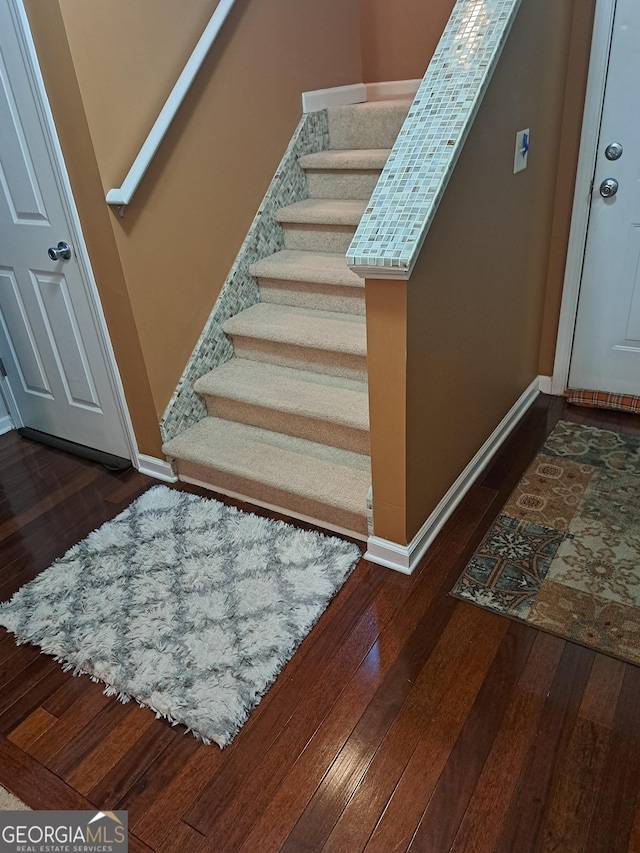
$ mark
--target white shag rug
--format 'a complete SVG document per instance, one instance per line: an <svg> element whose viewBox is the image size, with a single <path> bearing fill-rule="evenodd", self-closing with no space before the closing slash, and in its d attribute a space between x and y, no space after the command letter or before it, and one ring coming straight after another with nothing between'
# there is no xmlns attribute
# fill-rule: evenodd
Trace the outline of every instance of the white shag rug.
<svg viewBox="0 0 640 853"><path fill-rule="evenodd" d="M31 810L29 806L28 806L6 789L0 785L0 811L18 811Z"/></svg>
<svg viewBox="0 0 640 853"><path fill-rule="evenodd" d="M355 566L361 550L353 543L240 511L219 502L158 485L145 493L114 519L93 532L0 607L0 624L16 635L18 642L35 644L76 674L87 674L107 685L106 692L125 702L132 698L174 723L181 723L205 742L228 745Z"/></svg>

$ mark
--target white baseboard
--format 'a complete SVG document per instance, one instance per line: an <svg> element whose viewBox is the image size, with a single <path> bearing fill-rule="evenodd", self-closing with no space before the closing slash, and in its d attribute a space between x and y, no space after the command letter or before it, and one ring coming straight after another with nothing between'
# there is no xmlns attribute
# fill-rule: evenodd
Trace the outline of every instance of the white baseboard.
<svg viewBox="0 0 640 853"><path fill-rule="evenodd" d="M363 83L355 84L318 90L302 93L302 99L303 113L315 112L330 107L347 105L365 102L367 99L367 90Z"/></svg>
<svg viewBox="0 0 640 853"><path fill-rule="evenodd" d="M404 80L374 83L369 83L365 84L366 90L366 100L368 101L399 97L414 97L422 80L420 79L411 79L409 80Z"/></svg>
<svg viewBox="0 0 640 853"><path fill-rule="evenodd" d="M14 425L12 421L10 416L8 414L0 417L0 436L14 429Z"/></svg>
<svg viewBox="0 0 640 853"><path fill-rule="evenodd" d="M446 522L498 450L540 394L539 381L537 377L524 392L470 462L445 495L411 542L405 546L374 536L368 538L368 549L364 557L373 562L406 574L411 574Z"/></svg>
<svg viewBox="0 0 640 853"><path fill-rule="evenodd" d="M539 388L541 393L545 394L550 395L554 394L553 387L553 380L551 376L542 376L542 375L538 377L539 381Z"/></svg>
<svg viewBox="0 0 640 853"><path fill-rule="evenodd" d="M139 472L159 480L166 482L177 482L178 479L173 470L170 464L167 460L149 456L138 453L136 467Z"/></svg>
<svg viewBox="0 0 640 853"><path fill-rule="evenodd" d="M342 106L376 100L401 97L414 97L421 82L421 79L372 83L360 83L306 92L302 94L303 113L315 112L329 107Z"/></svg>

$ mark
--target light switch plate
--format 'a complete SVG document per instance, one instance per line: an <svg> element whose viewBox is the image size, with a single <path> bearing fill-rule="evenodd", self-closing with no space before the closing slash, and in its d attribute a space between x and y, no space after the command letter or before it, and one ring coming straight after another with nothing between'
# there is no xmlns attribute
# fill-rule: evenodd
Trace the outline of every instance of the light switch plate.
<svg viewBox="0 0 640 853"><path fill-rule="evenodd" d="M527 164L530 136L530 131L528 128L520 131L516 134L516 139L514 163L514 174L517 174L527 168Z"/></svg>

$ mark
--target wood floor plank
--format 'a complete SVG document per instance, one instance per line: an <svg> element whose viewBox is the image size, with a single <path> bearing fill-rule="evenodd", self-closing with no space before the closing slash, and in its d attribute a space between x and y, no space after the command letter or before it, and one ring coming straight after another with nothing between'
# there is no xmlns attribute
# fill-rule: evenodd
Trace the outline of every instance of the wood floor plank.
<svg viewBox="0 0 640 853"><path fill-rule="evenodd" d="M521 672L525 666L535 639L535 633L528 632L513 636L512 645L503 643L477 695L476 699L445 766L414 835L409 850L420 851L437 849L448 850L454 839L493 742L516 690ZM507 668L503 659L507 656L509 663Z"/></svg>
<svg viewBox="0 0 640 853"><path fill-rule="evenodd" d="M441 636L436 647L421 670L408 696L362 778L341 814L323 849L335 853L345 850L355 851L364 849L409 760L422 736L425 727L433 717L458 678L462 667L491 630L492 616L481 610L456 607Z"/></svg>
<svg viewBox="0 0 640 853"><path fill-rule="evenodd" d="M545 810L560 764L564 759L595 656L593 651L568 643L565 647L547 700L542 715L538 735L530 747L528 758L525 762L499 837L495 849L501 853L510 853L514 850L536 850L542 841Z"/></svg>
<svg viewBox="0 0 640 853"><path fill-rule="evenodd" d="M448 696L439 706L433 718L425 723L424 731L416 748L365 848L368 853L387 853L407 850L418 826L427 804L430 800L479 693L487 678L499 671L508 679L512 666L518 671L529 653L534 638L523 627L495 617L491 622L478 648L462 664Z"/></svg>
<svg viewBox="0 0 640 853"><path fill-rule="evenodd" d="M560 775L551 795L543 832L542 848L550 853L581 853L584 848L602 778L602 770L608 751L612 732L613 720L625 672L625 663L597 654L585 691Z"/></svg>
<svg viewBox="0 0 640 853"><path fill-rule="evenodd" d="M538 634L481 773L476 784L451 848L450 853L489 853L493 848L502 826L511 798L525 759L538 730L540 716L565 645L564 641L550 635Z"/></svg>
<svg viewBox="0 0 640 853"><path fill-rule="evenodd" d="M627 665L615 713L611 741L602 773L601 782L584 848L589 853L599 853L606 850L617 853L628 849L640 796L640 727L638 723L638 710L640 706L640 668Z"/></svg>
<svg viewBox="0 0 640 853"><path fill-rule="evenodd" d="M80 695L61 715L55 724L29 747L28 751L33 758L46 765L80 733L113 699L104 695L102 686L92 682L87 677L83 677L86 688Z"/></svg>
<svg viewBox="0 0 640 853"><path fill-rule="evenodd" d="M6 735L31 713L41 705L42 701L58 689L66 681L66 675L59 665L49 659L43 667L39 678L26 679L23 685L26 689L22 695L18 696L13 691L11 704L0 714L0 733ZM26 676L27 669L21 675Z"/></svg>
<svg viewBox="0 0 640 853"><path fill-rule="evenodd" d="M270 838L266 849L273 850L279 849L296 822L298 816L311 800L327 770L346 749L357 725L363 717L362 701L367 706L371 698L380 688L389 669L389 662L381 663L385 655L375 646L361 669L366 674L368 670L376 673L376 680L369 679L369 690L356 676L351 680L324 724L317 731L275 793L267 795L267 808L260 806L256 811L263 811L251 832L239 847L240 834L235 832L233 841L237 849L250 850L264 838ZM446 628L439 644L443 649L429 661L430 671L440 674L443 684L449 683L443 666L446 650L453 652L448 638L454 636L459 647L452 656L463 655L470 642L470 636L477 622L472 620L468 631L457 635L456 626L447 633ZM400 735L409 741L409 745L403 744L411 755L417 732L399 722ZM414 706L420 704L417 699L406 712L409 719L423 712ZM417 678L412 693L419 695L422 684ZM432 689L429 696L430 701L434 701L440 690ZM251 815L243 821L243 830L251 821ZM479 619L487 616L479 611L474 615ZM380 637L380 646L384 647L384 638ZM389 626L390 634L394 626Z"/></svg>
<svg viewBox="0 0 640 853"><path fill-rule="evenodd" d="M159 853L177 853L177 851L188 851L188 853L196 853L202 849L206 838L191 827L184 823L180 823L176 828L173 834L160 847L156 848Z"/></svg>
<svg viewBox="0 0 640 853"><path fill-rule="evenodd" d="M123 704L113 697L109 697L109 701L104 706L76 735L73 740L68 742L58 750L48 763L50 769L64 779L69 778L75 769L110 733L131 711L131 707Z"/></svg>
<svg viewBox="0 0 640 853"><path fill-rule="evenodd" d="M7 739L20 748L24 750L36 740L56 722L56 718L44 709L39 707L7 735Z"/></svg>
<svg viewBox="0 0 640 853"><path fill-rule="evenodd" d="M154 720L153 723L114 765L106 774L87 794L88 798L104 809L114 810L137 781L161 754L172 741L184 735L160 720Z"/></svg>
<svg viewBox="0 0 640 853"><path fill-rule="evenodd" d="M78 700L78 698L88 691L94 683L90 681L89 676L75 677L68 672L66 682L43 703L43 708L57 718L61 717L68 708Z"/></svg>
<svg viewBox="0 0 640 853"><path fill-rule="evenodd" d="M92 809L92 804L65 782L10 741L0 735L0 784L8 786L15 795L33 808L53 810L75 810Z"/></svg>
<svg viewBox="0 0 640 853"><path fill-rule="evenodd" d="M132 705L119 723L111 729L99 743L90 751L83 758L65 778L74 788L86 796L113 767L115 763L134 747L139 740L155 721L155 715L150 709Z"/></svg>
<svg viewBox="0 0 640 853"><path fill-rule="evenodd" d="M184 796L187 803L191 803L203 786L201 778L209 779L208 762L215 753L190 736L175 738L160 754L144 773L140 775L118 803L116 808L128 810L130 825L138 836L137 828L152 810L159 820L167 809L173 814L169 821L169 826L174 825L174 813L182 809L171 809L174 799ZM166 832L162 832L162 841L166 836Z"/></svg>

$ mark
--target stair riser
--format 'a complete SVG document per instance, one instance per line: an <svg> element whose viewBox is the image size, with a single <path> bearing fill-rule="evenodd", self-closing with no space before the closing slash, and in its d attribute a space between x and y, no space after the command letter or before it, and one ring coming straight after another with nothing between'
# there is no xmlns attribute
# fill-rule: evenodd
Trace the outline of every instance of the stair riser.
<svg viewBox="0 0 640 853"><path fill-rule="evenodd" d="M232 335L234 351L237 357L255 360L309 371L365 381L367 377L366 356L316 349L240 336Z"/></svg>
<svg viewBox="0 0 640 853"><path fill-rule="evenodd" d="M261 301L270 303L317 310L359 315L365 315L364 288L352 287L345 287L293 281L258 279Z"/></svg>
<svg viewBox="0 0 640 853"><path fill-rule="evenodd" d="M369 440L368 431L333 422L319 420L314 418L261 406L228 398L206 395L205 400L209 415L223 419L247 424L276 432L294 436L365 455L369 455Z"/></svg>
<svg viewBox="0 0 640 853"><path fill-rule="evenodd" d="M353 199L368 200L371 195L380 176L380 171L358 171L337 170L333 171L306 171L309 197L321 199Z"/></svg>
<svg viewBox="0 0 640 853"><path fill-rule="evenodd" d="M293 223L282 224L284 240L284 245L286 249L316 252L325 252L346 253L356 232L354 226L342 226L312 225Z"/></svg>
<svg viewBox="0 0 640 853"><path fill-rule="evenodd" d="M223 471L183 460L176 460L174 465L180 479L195 482L212 490L247 498L248 500L274 508L283 508L285 514L289 513L347 531L352 531L361 537L367 537L367 527L366 516L358 514L279 489Z"/></svg>
<svg viewBox="0 0 640 853"><path fill-rule="evenodd" d="M406 116L407 108L400 106L378 110L355 106L331 108L328 112L330 148L335 150L392 148Z"/></svg>

